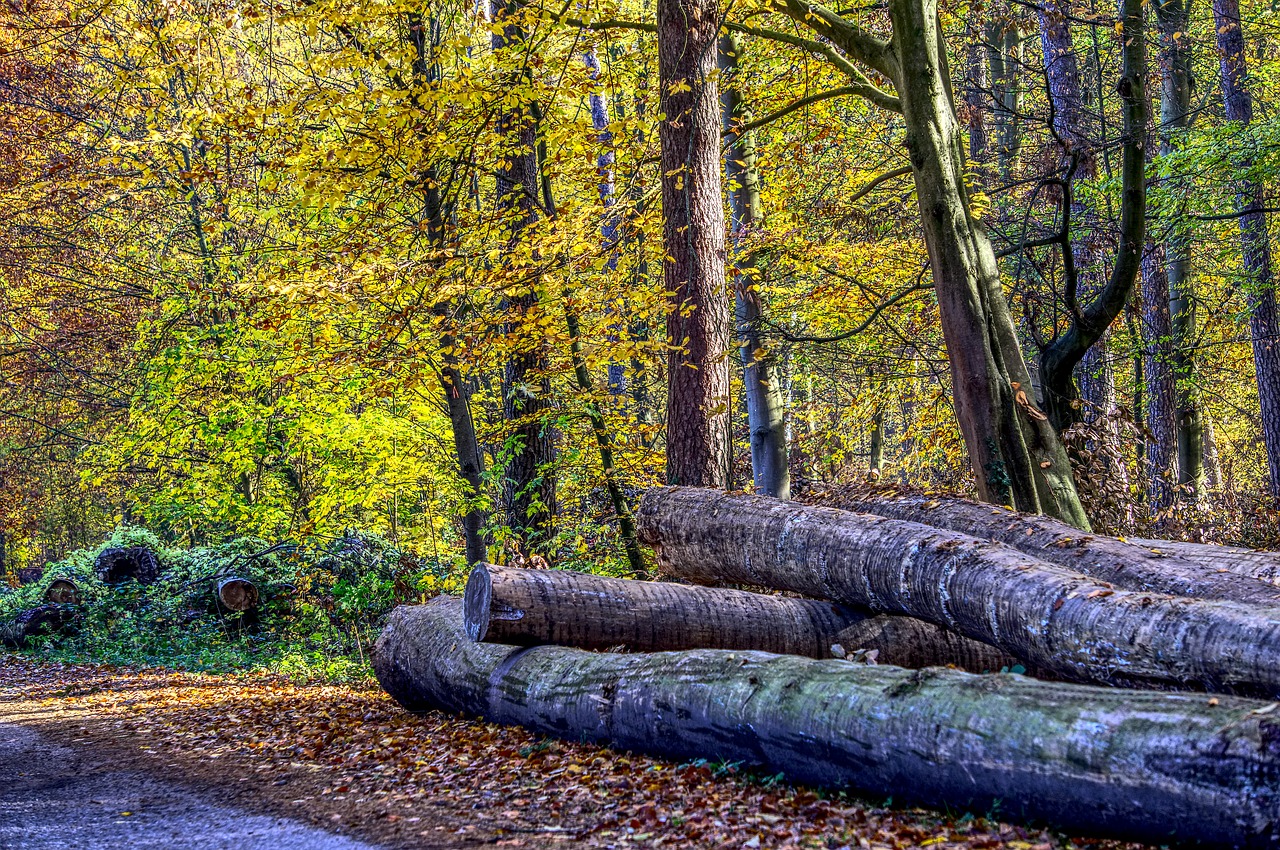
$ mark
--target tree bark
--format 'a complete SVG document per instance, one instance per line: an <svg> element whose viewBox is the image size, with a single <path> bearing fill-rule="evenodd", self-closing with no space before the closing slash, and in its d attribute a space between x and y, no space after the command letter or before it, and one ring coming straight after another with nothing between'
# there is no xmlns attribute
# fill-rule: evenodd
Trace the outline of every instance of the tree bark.
<svg viewBox="0 0 1280 850"><path fill-rule="evenodd" d="M733 582L754 584L922 619L1000 648L1038 668L1069 680L1148 687L1185 687L1273 696L1280 695L1280 609L1121 590L1072 570L1032 558L1007 546L923 525L823 508L805 507L754 496L733 496L692 488L655 488L646 493L637 516L641 539L655 548L660 566L671 575L701 583Z"/></svg>
<svg viewBox="0 0 1280 850"><path fill-rule="evenodd" d="M783 499L791 498L785 422L785 410L777 375L776 357L760 334L764 306L754 286L754 258L738 249L742 239L763 224L764 212L761 200L754 131L743 132L739 129L751 120L751 112L742 95L738 64L742 49L741 40L737 33L727 32L720 38L719 62L723 86L721 95L725 137L730 141L725 156L725 175L729 184L730 230L734 248L733 284L737 338L744 370L743 385L749 425L753 483L757 492Z"/></svg>
<svg viewBox="0 0 1280 850"><path fill-rule="evenodd" d="M117 584L131 579L143 584L151 584L158 580L161 568L156 556L149 549L140 546L127 548L109 548L104 550L96 557L94 567L95 573L102 582L109 584Z"/></svg>
<svg viewBox="0 0 1280 850"><path fill-rule="evenodd" d="M1197 315L1194 285L1191 275L1191 248L1189 236L1176 220L1165 240L1166 264L1172 337L1172 365L1175 376L1178 482L1195 499L1203 489L1203 427L1194 350L1197 340ZM1188 0L1164 0L1154 4L1159 30L1159 64L1161 73L1160 126L1160 154L1167 155L1177 150L1190 123L1191 105L1191 83Z"/></svg>
<svg viewBox="0 0 1280 850"><path fill-rule="evenodd" d="M1271 848L1280 837L1280 772L1275 723L1267 705L1250 700L1079 687L1008 675L979 676L938 669L918 671L741 651L703 650L675 653L603 654L556 647L519 648L470 642L464 634L459 600L442 597L429 604L395 609L373 652L374 670L383 688L407 710L457 712L575 741L585 741L682 760L702 758L740 761L800 782L850 787L875 798L981 812L998 804L1002 817L1040 820L1073 832L1152 841L1202 841L1214 847Z"/></svg>
<svg viewBox="0 0 1280 850"><path fill-rule="evenodd" d="M520 279L513 283L506 307L511 316L505 328L513 348L503 372L503 417L511 426L504 484L508 526L534 549L546 545L552 533L555 513L555 476L551 468L556 455L553 428L548 420L551 409L549 366L545 336L537 330L540 308L537 287L538 270L531 263L517 271ZM538 221L539 173L537 157L537 123L526 94L506 98L512 105L499 117L498 128L507 147L496 173L497 209L510 229L509 247L516 249L523 234ZM497 56L526 50L528 33L523 21L523 0L493 0L493 16L496 26L492 38L492 49ZM522 55L505 57L504 85L513 90L531 85Z"/></svg>
<svg viewBox="0 0 1280 850"><path fill-rule="evenodd" d="M619 647L642 652L693 649L755 650L817 658L837 657L832 648L874 650L878 662L904 666L953 665L976 672L994 671L1017 663L1014 658L990 646L919 621L896 623L907 618L892 617L829 602L663 582L633 581L559 570L530 570L482 564L472 571L464 596L465 626L472 640L521 645L552 644L597 650Z"/></svg>
<svg viewBox="0 0 1280 850"><path fill-rule="evenodd" d="M1177 412L1176 377L1174 373L1169 293L1163 246L1148 242L1143 260L1143 288L1144 361L1147 391L1146 422L1150 438L1146 442L1146 457L1148 473L1148 511L1154 515L1173 504L1176 480Z"/></svg>
<svg viewBox="0 0 1280 850"><path fill-rule="evenodd" d="M64 629L79 617L79 611L73 606L58 604L46 604L19 613L10 627L5 630L4 643L9 646L21 649L29 646L31 639L56 634Z"/></svg>
<svg viewBox="0 0 1280 850"><path fill-rule="evenodd" d="M725 240L720 167L720 123L716 63L719 16L717 0L657 0L657 30L661 121L659 125L664 231L664 286L673 294L667 324L668 359L667 476L668 483L728 487L730 471L729 382L728 359L729 335L725 267Z"/></svg>
<svg viewBox="0 0 1280 850"><path fill-rule="evenodd" d="M1047 513L1083 528L1089 527L1061 441L1046 417L1031 401L1032 386L989 239L981 222L972 216L965 179L964 138L957 120L938 26L935 0L892 0L893 48L904 64L899 94L907 129L907 141L949 358L955 394L954 404L982 500L1011 505L1030 512Z"/></svg>
<svg viewBox="0 0 1280 850"><path fill-rule="evenodd" d="M970 6L970 16L966 26L965 42L966 46L965 121L968 131L969 158L980 167L984 181L990 177L983 168L990 158L990 146L988 122L990 88L984 40L986 9L984 4L975 3Z"/></svg>
<svg viewBox="0 0 1280 850"><path fill-rule="evenodd" d="M1253 155L1246 153L1236 158L1235 171L1239 176L1236 186L1243 268L1246 278L1245 288L1250 312L1250 326L1261 417L1261 428L1268 458L1270 495L1280 500L1280 310L1277 306L1275 277L1262 185L1250 176L1254 167ZM1239 123L1242 129L1251 125L1253 118L1253 100L1249 85L1247 59L1238 0L1213 0L1213 12L1219 54L1226 120Z"/></svg>
<svg viewBox="0 0 1280 850"><path fill-rule="evenodd" d="M1232 553L1268 554L1215 546L1087 535L1061 522L1041 516L1020 514L965 500L908 496L856 497L840 499L841 508L945 529L1006 544L1035 557L1048 561L1127 590L1245 603L1280 608L1280 587L1273 586L1280 569L1280 554L1267 559L1247 557L1231 558ZM1209 551L1191 559L1177 547L1190 546Z"/></svg>
<svg viewBox="0 0 1280 850"><path fill-rule="evenodd" d="M1126 540L1136 546L1155 549L1185 561L1199 564L1220 574L1225 570L1233 574L1251 577L1263 582L1280 585L1280 552L1266 551L1233 546L1131 537Z"/></svg>

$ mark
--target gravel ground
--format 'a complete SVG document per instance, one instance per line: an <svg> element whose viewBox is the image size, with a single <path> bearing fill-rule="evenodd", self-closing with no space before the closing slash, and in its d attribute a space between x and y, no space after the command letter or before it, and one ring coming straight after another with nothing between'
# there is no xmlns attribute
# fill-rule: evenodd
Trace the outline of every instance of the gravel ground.
<svg viewBox="0 0 1280 850"><path fill-rule="evenodd" d="M374 850L378 847L289 819L248 812L224 800L210 799L207 788L198 793L158 776L148 776L105 758L93 758L91 750L58 745L39 733L13 724L0 724L0 849L11 850L99 850L163 848L261 850Z"/></svg>

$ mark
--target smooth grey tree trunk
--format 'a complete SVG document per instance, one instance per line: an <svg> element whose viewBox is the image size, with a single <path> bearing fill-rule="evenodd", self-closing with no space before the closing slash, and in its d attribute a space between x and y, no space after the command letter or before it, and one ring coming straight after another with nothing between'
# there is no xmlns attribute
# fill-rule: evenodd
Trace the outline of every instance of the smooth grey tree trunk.
<svg viewBox="0 0 1280 850"><path fill-rule="evenodd" d="M960 499L911 496L854 496L840 499L837 507L950 530L1003 543L1031 555L1125 589L1205 599L1230 601L1280 608L1280 587L1274 586L1280 570L1280 556L1224 547L1151 540L1120 539L1092 534L1086 535L1071 526L1043 516L1028 515ZM1191 559L1183 554L1186 546L1201 554Z"/></svg>
<svg viewBox="0 0 1280 850"><path fill-rule="evenodd" d="M1280 311L1277 307L1275 270L1272 257L1263 186L1251 176L1254 163L1249 145L1243 144L1244 154L1235 159L1236 173L1242 176L1236 183L1245 289L1250 311L1250 326L1261 417L1261 429L1268 458L1270 495L1280 500ZM1249 82L1246 51L1238 0L1213 0L1213 14L1217 37L1226 120L1238 123L1242 131L1253 123L1253 99Z"/></svg>
<svg viewBox="0 0 1280 850"><path fill-rule="evenodd" d="M525 648L471 642L464 634L460 601L442 596L429 604L395 609L373 652L374 670L383 688L406 709L464 714L555 736L682 760L738 761L801 782L854 789L875 798L982 813L998 805L1001 818L1041 820L1068 831L1161 843L1201 841L1212 847L1270 848L1280 841L1280 761L1274 717L1267 704L1249 700L1081 687L1006 674L982 676L935 668L921 671L730 650L613 654L545 646Z"/></svg>
<svg viewBox="0 0 1280 850"><path fill-rule="evenodd" d="M1153 516L1172 505L1176 494L1177 468L1177 403L1168 282L1163 246L1148 242L1143 260L1143 352L1146 383L1146 423L1150 437L1146 442L1145 456L1148 475L1148 509Z"/></svg>
<svg viewBox="0 0 1280 850"><path fill-rule="evenodd" d="M725 166L730 212L730 235L734 251L732 277L736 331L743 368L743 389L748 418L753 481L756 492L784 499L790 498L790 482L783 397L777 377L777 358L760 333L764 307L755 286L755 262L750 254L741 250L740 243L763 224L764 212L760 194L761 180L757 163L755 133L739 129L751 121L751 111L744 98L738 65L743 47L739 35L728 31L720 37L719 54L722 111L726 141Z"/></svg>
<svg viewBox="0 0 1280 850"><path fill-rule="evenodd" d="M717 0L657 0L660 110L664 116L659 125L664 231L664 286L673 294L667 321L668 361L668 404L666 422L667 478L669 483L724 487L729 484L731 443L729 412L729 311L725 283L725 232L720 164L721 137L716 60L720 16Z"/></svg>
<svg viewBox="0 0 1280 850"><path fill-rule="evenodd" d="M1001 544L925 525L825 508L807 507L756 496L736 496L695 488L653 488L645 494L636 518L640 539L654 548L660 565L669 575L700 583L736 582L790 591L888 613L916 617L998 647L1039 669L1066 679L1124 686L1192 688L1253 694L1274 698L1280 694L1280 609L1124 590Z"/></svg>

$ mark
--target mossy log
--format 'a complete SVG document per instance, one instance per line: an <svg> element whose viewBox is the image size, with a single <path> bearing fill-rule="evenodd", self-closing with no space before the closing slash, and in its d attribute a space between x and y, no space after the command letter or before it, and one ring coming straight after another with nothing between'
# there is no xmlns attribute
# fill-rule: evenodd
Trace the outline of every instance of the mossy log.
<svg viewBox="0 0 1280 850"><path fill-rule="evenodd" d="M1280 839L1280 717L1269 704L1240 698L1122 690L1053 683L1010 674L976 675L938 668L918 671L747 651L709 650L630 654L600 653L550 646L523 648L471 642L465 634L460 600L442 596L427 604L394 610L373 651L374 670L384 689L406 709L456 712L555 736L673 758L739 761L807 783L856 789L876 798L984 813L997 806L1001 818L1043 821L1072 832L1162 843L1199 841L1220 848L1273 848Z"/></svg>
<svg viewBox="0 0 1280 850"><path fill-rule="evenodd" d="M1068 680L1143 687L1185 687L1272 697L1280 696L1280 609L1127 591L999 544L916 523L695 488L653 488L644 495L637 518L640 538L655 548L660 566L669 574L700 583L734 582L767 586L889 613L916 617L1003 649L1035 668Z"/></svg>
<svg viewBox="0 0 1280 850"><path fill-rule="evenodd" d="M1038 558L1058 564L1126 589L1205 599L1227 600L1280 608L1280 586L1274 585L1280 572L1280 555L1243 549L1132 538L1125 540L1086 533L1050 517L1022 514L1007 508L958 499L911 496L841 498L840 507L895 519L919 523L1005 543Z"/></svg>
<svg viewBox="0 0 1280 850"><path fill-rule="evenodd" d="M82 600L81 593L78 585L70 579L61 577L52 581L46 590L44 597L46 602L57 604L66 604L70 605L79 604Z"/></svg>
<svg viewBox="0 0 1280 850"><path fill-rule="evenodd" d="M143 584L151 584L158 580L160 573L160 565L154 553L143 546L124 548L113 547L104 550L95 558L94 570L99 579L108 584L117 584L130 580L135 580Z"/></svg>
<svg viewBox="0 0 1280 850"><path fill-rule="evenodd" d="M662 582L626 580L567 571L527 569L481 564L472 570L464 595L465 628L470 639L516 645L554 644L595 650L622 647L632 651L659 651L704 648L755 650L817 658L834 658L833 646L849 652L858 649L874 651L877 662L917 667L950 664L977 672L995 671L1018 662L995 648L920 621L894 623L908 618L886 616L829 602Z"/></svg>
<svg viewBox="0 0 1280 850"><path fill-rule="evenodd" d="M259 592L253 581L240 577L223 577L218 580L216 586L216 598L222 610L234 613L247 613L257 609L260 598Z"/></svg>
<svg viewBox="0 0 1280 850"><path fill-rule="evenodd" d="M19 613L9 628L5 630L4 641L7 645L22 648L28 645L30 640L37 637L58 634L80 616L77 608L71 605L55 604L45 604Z"/></svg>

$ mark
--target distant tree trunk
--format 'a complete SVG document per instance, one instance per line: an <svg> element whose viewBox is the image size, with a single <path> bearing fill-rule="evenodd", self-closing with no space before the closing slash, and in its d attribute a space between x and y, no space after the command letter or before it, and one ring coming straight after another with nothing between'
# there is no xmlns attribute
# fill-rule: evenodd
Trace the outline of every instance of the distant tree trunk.
<svg viewBox="0 0 1280 850"><path fill-rule="evenodd" d="M737 67L742 48L740 36L727 31L720 39L719 59L723 85L721 96L725 136L730 142L725 155L725 175L729 184L730 230L735 249L733 277L737 337L744 369L743 382L749 427L753 480L755 491L784 499L791 497L783 399L777 376L777 359L761 336L762 305L759 294L754 288L754 259L738 250L738 243L751 231L760 227L764 218L754 131L739 132L738 128L751 120L751 112L743 97Z"/></svg>
<svg viewBox="0 0 1280 850"><path fill-rule="evenodd" d="M720 124L716 63L719 16L717 0L657 0L660 109L664 117L659 126L665 250L664 284L673 295L667 326L668 357L667 476L669 482L726 488L730 477L729 380L729 310L725 287L725 239L720 167Z"/></svg>
<svg viewBox="0 0 1280 850"><path fill-rule="evenodd" d="M1149 478L1149 510L1153 514L1172 505L1175 493L1177 432L1176 405L1176 378L1173 367L1172 338L1166 270L1163 246L1148 243L1143 260L1143 324L1145 332L1143 343L1147 401L1146 412L1147 438L1145 455Z"/></svg>
<svg viewBox="0 0 1280 850"><path fill-rule="evenodd" d="M1023 98L1022 87L1022 69L1023 41L1018 12L1008 6L1003 6L997 11L993 11L993 20L989 20L986 28L990 81L994 101L996 148L998 170L1001 180L1008 181L1018 169L1022 143L1021 115Z"/></svg>
<svg viewBox="0 0 1280 850"><path fill-rule="evenodd" d="M1277 307L1275 270L1273 264L1267 219L1262 210L1265 205L1262 185L1247 176L1237 181L1237 207L1242 214L1239 221L1255 368L1261 408L1261 428L1268 457L1270 493L1274 499L1280 499L1280 311ZM1220 61L1225 117L1245 128L1253 122L1253 100L1249 85L1246 53L1238 0L1213 0L1213 10ZM1254 166L1252 154L1246 153L1236 160L1236 174L1248 175ZM1251 148L1246 144L1241 147L1247 152Z"/></svg>
<svg viewBox="0 0 1280 850"><path fill-rule="evenodd" d="M1066 452L1045 414L1034 406L1032 384L1005 295L993 251L982 223L971 215L965 179L964 138L956 117L934 0L892 0L893 48L911 73L903 73L899 93L907 130L907 141L955 389L955 407L982 500L1011 505L1028 512L1047 513L1085 529L1089 523L1077 494Z"/></svg>
<svg viewBox="0 0 1280 850"><path fill-rule="evenodd" d="M1192 497L1198 497L1203 486L1203 424L1194 349L1198 332L1196 302L1191 270L1190 241L1180 222L1176 221L1165 242L1172 339L1173 366L1176 378L1176 408L1179 485L1186 488ZM1191 97L1190 39L1188 35L1189 11L1187 0L1165 0L1154 4L1159 28L1159 63L1161 72L1160 133L1161 155L1171 154L1182 145L1182 136L1190 125Z"/></svg>
<svg viewBox="0 0 1280 850"><path fill-rule="evenodd" d="M549 369L545 338L536 328L539 310L538 269L533 262L517 270L522 278L512 288L506 306L510 317L506 328L513 348L503 373L503 418L512 425L504 483L508 524L529 546L544 546L551 534L555 513L555 477L550 468L555 458L555 440L548 416L551 407ZM537 153L537 121L525 97L507 98L512 105L499 118L498 129L507 147L496 173L497 207L511 231L510 246L516 253L521 236L538 221L540 182ZM493 0L493 20L500 25L492 36L492 48L498 56L525 49L528 32L521 18L524 13L522 0ZM532 84L518 65L504 71L504 84L513 89ZM506 60L516 64L522 59L510 55Z"/></svg>
<svg viewBox="0 0 1280 850"><path fill-rule="evenodd" d="M884 462L884 433L885 412L882 400L876 399L872 415L869 441L868 464L868 475L873 480L878 479L882 473Z"/></svg>
<svg viewBox="0 0 1280 850"><path fill-rule="evenodd" d="M990 87L988 76L987 49L984 43L986 10L984 4L972 3L970 9L970 16L966 26L965 44L966 48L965 122L968 128L969 158L980 166L988 162L990 155L990 144L988 122Z"/></svg>

